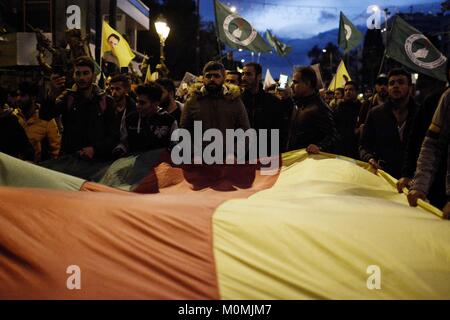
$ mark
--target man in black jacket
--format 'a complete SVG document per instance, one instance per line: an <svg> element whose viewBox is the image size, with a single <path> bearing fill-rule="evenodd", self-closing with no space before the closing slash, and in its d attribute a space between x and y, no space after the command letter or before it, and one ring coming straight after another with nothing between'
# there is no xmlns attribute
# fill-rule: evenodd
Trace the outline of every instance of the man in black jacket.
<svg viewBox="0 0 450 320"><path fill-rule="evenodd" d="M306 148L308 153L317 154L322 151L329 152L334 152L338 144L339 138L331 110L320 97L317 91L317 77L315 71L309 67L298 68L294 73L292 87L295 103L292 113L291 122L289 130L287 150L292 150Z"/></svg>
<svg viewBox="0 0 450 320"><path fill-rule="evenodd" d="M344 91L344 100L339 102L337 106L334 110L334 116L337 129L341 139L340 144L339 153L345 156L356 159L359 159L358 148L358 139L356 131L358 117L361 106L361 102L357 98L358 91L356 83L352 81L350 81L345 84Z"/></svg>
<svg viewBox="0 0 450 320"><path fill-rule="evenodd" d="M120 134L114 128L114 103L113 99L105 94L94 82L96 76L94 70L94 62L88 57L79 57L74 64L74 77L76 84L70 89L65 90L62 95L57 98L55 109L56 113L62 115L63 133L61 150L62 154L76 154L83 159L87 160L100 159L108 159L111 155L112 150L117 143Z"/></svg>
<svg viewBox="0 0 450 320"><path fill-rule="evenodd" d="M286 144L287 132L290 123L283 118L286 112L291 113L292 108L285 110L286 106L274 95L263 90L263 86L261 82L262 76L262 65L253 62L245 65L243 71L241 85L243 89L242 100L246 108L251 128L257 130L264 129L268 130L269 137L268 141L272 141L270 136L271 130L275 129L279 130L279 143L282 152L283 151Z"/></svg>
<svg viewBox="0 0 450 320"><path fill-rule="evenodd" d="M279 100L273 95L265 92L261 83L262 73L262 68L260 64L254 63L249 63L244 66L241 84L244 90L241 98L246 108L251 128L257 129L281 129L281 109Z"/></svg>
<svg viewBox="0 0 450 320"><path fill-rule="evenodd" d="M122 120L121 142L113 151L116 157L144 152L156 149L170 148L171 143L172 132L178 128L175 118L170 115L166 111L159 107L160 101L162 94L162 88L156 84L147 84L138 87L136 91L137 95L137 100L136 111L131 113Z"/></svg>
<svg viewBox="0 0 450 320"><path fill-rule="evenodd" d="M115 132L120 132L122 128L121 127L122 121L131 113L135 112L136 108L136 103L130 96L130 82L129 78L125 75L117 75L112 78L110 82L110 86L111 94L114 100L115 104L115 113L114 127Z"/></svg>
<svg viewBox="0 0 450 320"><path fill-rule="evenodd" d="M388 85L389 97L387 102L370 110L363 131L360 143L360 156L362 160L367 162L376 170L381 168L396 178L401 177L401 170L403 162L404 153L408 140L412 123L416 113L417 107L410 95L411 87L411 77L409 73L402 69L392 69L388 76Z"/></svg>

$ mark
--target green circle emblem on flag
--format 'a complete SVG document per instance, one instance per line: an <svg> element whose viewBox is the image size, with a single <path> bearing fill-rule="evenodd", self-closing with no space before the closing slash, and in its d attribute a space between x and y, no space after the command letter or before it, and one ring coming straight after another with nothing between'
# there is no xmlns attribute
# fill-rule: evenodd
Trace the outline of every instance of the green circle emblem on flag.
<svg viewBox="0 0 450 320"><path fill-rule="evenodd" d="M226 37L233 42L239 45L244 46L248 46L256 39L257 33L250 24L239 16L235 14L229 15L224 19L223 27Z"/></svg>
<svg viewBox="0 0 450 320"><path fill-rule="evenodd" d="M429 41L424 35L420 34L413 34L407 38L404 45L406 53L411 61L415 64L423 68L428 69L434 69L439 67L446 62L446 58L441 54L436 54L434 50L430 50L432 45Z"/></svg>

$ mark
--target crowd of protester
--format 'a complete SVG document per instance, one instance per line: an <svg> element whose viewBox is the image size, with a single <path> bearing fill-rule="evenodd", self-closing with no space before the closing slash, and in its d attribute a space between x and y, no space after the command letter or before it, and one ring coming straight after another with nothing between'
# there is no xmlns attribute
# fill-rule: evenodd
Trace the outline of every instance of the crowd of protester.
<svg viewBox="0 0 450 320"><path fill-rule="evenodd" d="M393 69L386 75L380 75L375 82L375 87L361 94L357 83L350 81L334 91L318 90L318 81L315 71L309 67L294 69L291 87L264 90L262 83L262 65L248 62L239 73L239 65L229 63L231 70L227 70L222 63L212 61L205 65L202 74L183 96L176 97L177 89L173 80L162 78L150 83L131 83L129 76L122 74L111 75L105 88L98 87L94 61L87 57L80 57L74 63L73 86L68 86L64 75L52 74L50 90L38 98L39 88L34 83L24 82L15 90L6 91L0 88L0 151L23 160L39 163L69 155L88 161L112 160L151 150L171 147L171 135L178 127L193 131L195 121L201 121L203 130L216 129L224 133L229 129L279 129L280 152L305 148L310 153L330 152L366 162L375 170L381 169L398 179L399 192L409 189L410 205L416 205L418 199L428 198L433 205L444 209L444 214L449 215L450 185L450 150L449 146L450 128L450 89L446 89L426 98L420 107L415 101L411 75L403 69ZM450 72L448 67L447 75L450 79Z"/></svg>

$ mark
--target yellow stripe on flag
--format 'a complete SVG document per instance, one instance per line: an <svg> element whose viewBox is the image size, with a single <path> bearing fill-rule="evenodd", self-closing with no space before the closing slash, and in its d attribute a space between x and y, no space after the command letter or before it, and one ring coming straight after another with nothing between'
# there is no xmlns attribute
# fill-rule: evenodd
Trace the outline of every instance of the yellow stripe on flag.
<svg viewBox="0 0 450 320"><path fill-rule="evenodd" d="M446 299L450 299L450 224L419 208L409 207L405 195L401 194L382 176L376 175L363 168L362 163L339 157L326 155L309 156L304 150L284 154L282 171L275 185L248 198L227 201L218 208L213 217L214 249L221 299Z"/></svg>

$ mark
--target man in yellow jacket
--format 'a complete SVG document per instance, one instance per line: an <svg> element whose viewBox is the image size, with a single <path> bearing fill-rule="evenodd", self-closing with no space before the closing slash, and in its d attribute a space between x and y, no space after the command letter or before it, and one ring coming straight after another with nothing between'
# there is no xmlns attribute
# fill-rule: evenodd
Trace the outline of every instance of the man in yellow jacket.
<svg viewBox="0 0 450 320"><path fill-rule="evenodd" d="M37 92L36 86L30 83L25 82L19 85L19 92L18 103L19 107L14 111L19 120L19 122L24 128L30 142L34 149L35 153L34 161L37 163L41 161L42 157L42 144L45 138L48 142L48 152L51 159L56 159L59 155L61 144L61 137L55 119L45 120L41 118L39 113L40 105L36 102Z"/></svg>

